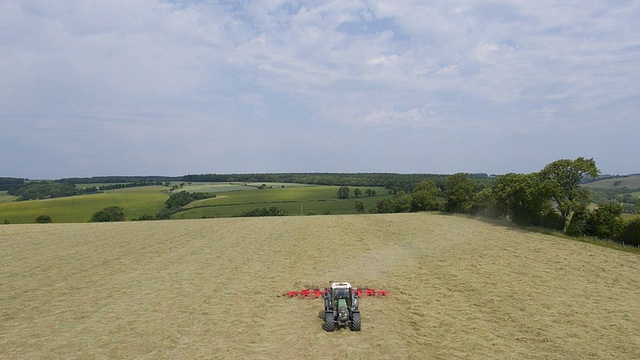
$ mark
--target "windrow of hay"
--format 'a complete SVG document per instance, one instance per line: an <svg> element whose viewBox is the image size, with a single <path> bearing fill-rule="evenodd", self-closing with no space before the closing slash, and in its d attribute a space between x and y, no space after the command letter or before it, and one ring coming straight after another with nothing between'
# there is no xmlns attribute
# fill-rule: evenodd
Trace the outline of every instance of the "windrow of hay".
<svg viewBox="0 0 640 360"><path fill-rule="evenodd" d="M572 359L640 359L640 256L555 237L523 231L461 217L432 214L401 214L391 215L323 216L79 224L0 225L0 358L124 358L149 359L202 358L399 358L428 359L482 358ZM392 295L386 298L362 298L362 331L326 333L321 327L322 300L287 299L278 295L288 290L327 285L330 280L346 280L355 285L387 289Z"/></svg>

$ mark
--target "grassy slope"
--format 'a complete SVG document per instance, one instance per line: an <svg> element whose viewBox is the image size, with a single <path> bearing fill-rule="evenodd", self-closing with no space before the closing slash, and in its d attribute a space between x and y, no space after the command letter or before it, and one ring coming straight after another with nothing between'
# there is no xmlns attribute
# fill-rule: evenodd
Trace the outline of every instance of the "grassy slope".
<svg viewBox="0 0 640 360"><path fill-rule="evenodd" d="M222 219L94 224L0 225L0 354L8 358L135 358L139 359L222 358L375 358L452 359L456 358L575 359L640 359L640 293L640 256L587 244L453 216L430 214L396 214L390 215L330 216L241 219ZM277 296L284 291L325 284L330 280L348 280L357 285L388 289L392 295L387 298L362 298L362 332L339 331L328 334L321 329L322 300L287 299Z"/></svg>
<svg viewBox="0 0 640 360"><path fill-rule="evenodd" d="M9 202L13 201L16 197L7 194L7 191L0 191L0 203Z"/></svg>
<svg viewBox="0 0 640 360"><path fill-rule="evenodd" d="M625 187L630 188L636 188L640 187L640 175L633 175L631 176L623 177L601 180L581 185L588 188L621 188Z"/></svg>
<svg viewBox="0 0 640 360"><path fill-rule="evenodd" d="M215 192L219 197L195 202L185 207L191 210L178 213L173 217L180 219L198 219L204 217L228 217L240 211L260 207L278 206L287 210L292 214L300 214L301 207L304 213L312 211L319 214L327 210L335 214L347 214L356 212L354 206L355 198L340 201L336 197L338 186L315 186L295 184L285 184L286 188L277 187L284 184L267 184L275 187L271 189L258 190L255 186L247 186L240 184L216 183L195 183L175 191L202 192ZM12 202L15 198L0 192L0 224L6 220L10 223L33 223L38 215L46 214L51 216L54 223L87 222L95 212L109 206L122 206L128 219L132 219L144 214L155 214L162 209L168 196L165 186L147 186L112 190L97 194L34 201ZM360 198L368 208L374 205L382 196ZM373 187L379 195L388 196L385 188Z"/></svg>
<svg viewBox="0 0 640 360"><path fill-rule="evenodd" d="M159 186L148 186L132 188L112 190L103 193L42 200L15 202L0 202L0 222L7 220L12 223L32 223L38 215L45 214L50 215L54 222L88 222L92 214L108 206L120 206L124 208L128 220L146 213L153 214L161 210L168 196L164 191L167 187Z"/></svg>
<svg viewBox="0 0 640 360"><path fill-rule="evenodd" d="M197 201L185 207L194 209L176 214L174 218L189 219L195 219L203 217L226 217L231 216L239 211L259 207L266 207L275 206L287 210L291 214L297 214L311 212L318 214L328 210L335 214L346 214L355 213L355 201L360 200L364 202L366 208L370 207L383 198L382 196L353 198L341 200L336 197L338 186L304 186L306 187L282 188L276 188L260 190L256 189L223 194L216 198ZM379 195L388 193L384 188L373 187Z"/></svg>
<svg viewBox="0 0 640 360"><path fill-rule="evenodd" d="M212 182L214 183L192 183L192 185L186 185L178 190L185 190L191 192L215 192L215 193L232 191L251 190L256 190L256 188L264 184L273 188L280 187L292 188L299 187L312 186L307 184L279 183L227 183L229 182L221 183Z"/></svg>

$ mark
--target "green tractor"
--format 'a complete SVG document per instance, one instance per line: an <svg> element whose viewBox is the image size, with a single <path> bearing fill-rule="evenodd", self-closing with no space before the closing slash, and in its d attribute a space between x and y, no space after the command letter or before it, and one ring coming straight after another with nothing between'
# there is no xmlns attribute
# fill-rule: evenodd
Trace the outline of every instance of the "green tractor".
<svg viewBox="0 0 640 360"><path fill-rule="evenodd" d="M343 327L348 326L353 331L361 331L361 320L359 308L359 301L358 292L347 282L341 282L339 283L332 283L330 288L325 289L324 298L324 329L328 332L332 332L338 327Z"/></svg>

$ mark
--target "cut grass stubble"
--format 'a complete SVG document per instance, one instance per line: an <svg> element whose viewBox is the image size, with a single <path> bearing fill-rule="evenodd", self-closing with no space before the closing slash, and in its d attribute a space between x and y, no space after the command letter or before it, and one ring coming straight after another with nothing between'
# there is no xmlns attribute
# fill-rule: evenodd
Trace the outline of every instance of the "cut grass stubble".
<svg viewBox="0 0 640 360"><path fill-rule="evenodd" d="M430 214L399 214L167 221L102 224L7 225L0 228L0 354L9 358L266 358L300 358L310 354L347 358L513 358L566 359L640 358L640 278L640 256L550 236L459 217ZM291 299L277 296L285 291L328 284L329 280L347 280L356 285L387 289L392 294L387 298L363 298L361 302L363 332L339 331L325 334L319 314L323 301Z"/></svg>

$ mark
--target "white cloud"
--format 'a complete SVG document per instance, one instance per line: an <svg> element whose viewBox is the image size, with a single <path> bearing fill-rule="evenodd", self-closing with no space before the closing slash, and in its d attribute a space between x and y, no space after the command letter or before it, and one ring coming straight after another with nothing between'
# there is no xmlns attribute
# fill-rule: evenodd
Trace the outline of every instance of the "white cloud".
<svg viewBox="0 0 640 360"><path fill-rule="evenodd" d="M480 2L443 1L428 3L420 1L159 1L7 1L0 3L0 117L6 134L23 133L26 145L44 139L45 149L64 148L64 141L89 146L74 139L77 128L106 132L102 137L95 135L93 144L120 139L123 146L138 143L153 144L156 137L168 142L169 133L156 129L201 127L221 132L236 145L243 142L230 123L241 124L243 134L280 154L289 134L302 138L321 130L338 135L343 126L382 142L397 140L378 138L382 131L411 131L416 138L435 129L450 131L451 141L466 142L472 135L495 139L495 149L510 136L546 136L550 131L580 129L596 134L603 129L612 132L611 123L628 127L619 134L624 141L631 141L630 133L638 132L638 125L628 119L638 116L640 39L640 3L633 1L609 3L540 1L532 4L514 1ZM175 132L185 139L172 139L177 148L190 148L189 130ZM221 150L219 146L202 142L197 148ZM119 136L133 130L141 132L133 137ZM474 129L474 135L459 131L465 127ZM588 152L589 148L579 141L575 146ZM340 134L333 144L349 140ZM22 132L18 126L29 127L31 132ZM131 120L143 125L130 128ZM640 165L630 157L628 164Z"/></svg>

